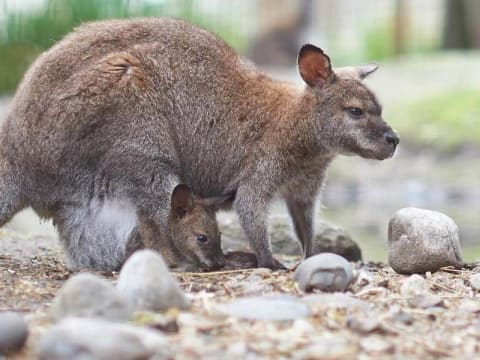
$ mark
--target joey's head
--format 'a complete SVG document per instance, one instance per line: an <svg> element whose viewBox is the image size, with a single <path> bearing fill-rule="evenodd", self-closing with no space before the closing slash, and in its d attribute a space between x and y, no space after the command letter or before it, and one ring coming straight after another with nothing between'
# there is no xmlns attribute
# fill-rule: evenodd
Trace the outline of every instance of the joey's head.
<svg viewBox="0 0 480 360"><path fill-rule="evenodd" d="M213 270L224 266L225 260L221 247L220 234L216 220L215 211L231 199L231 195L201 199L195 196L187 185L178 185L174 190L171 197L171 208L168 221L169 228L172 244L177 250L179 254L188 264L182 264L183 269L190 269Z"/></svg>
<svg viewBox="0 0 480 360"><path fill-rule="evenodd" d="M364 66L332 69L329 57L319 48L308 44L301 48L298 58L298 67L301 76L308 86L306 90L310 95L315 108L312 118L315 137L321 145L336 154L356 154L365 158L381 160L392 157L399 142L398 134L382 119L382 109L374 94L366 86L362 81L367 76L379 67L373 64Z"/></svg>

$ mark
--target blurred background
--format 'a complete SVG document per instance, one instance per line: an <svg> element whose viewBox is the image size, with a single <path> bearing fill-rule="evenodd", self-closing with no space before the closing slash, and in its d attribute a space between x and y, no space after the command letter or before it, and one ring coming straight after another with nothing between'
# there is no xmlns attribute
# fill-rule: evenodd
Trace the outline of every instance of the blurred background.
<svg viewBox="0 0 480 360"><path fill-rule="evenodd" d="M458 222L465 260L480 260L480 1L472 0L362 0L229 0L0 0L0 119L4 116L17 86L29 64L41 53L82 22L106 18L123 18L143 16L168 16L182 18L215 32L241 53L249 57L268 73L280 78L300 83L295 66L296 55L301 44L311 42L323 48L330 56L335 67L372 62L380 63L380 70L367 80L384 106L384 118L400 132L401 141L399 151L393 159L380 162L344 157L337 159L332 167L324 191L320 217L346 229L359 243L367 260L386 260L387 222L394 211L406 206L416 206L444 212ZM9 228L41 236L56 236L50 223L42 223L27 210L12 220ZM286 214L281 206L275 205L272 215Z"/></svg>

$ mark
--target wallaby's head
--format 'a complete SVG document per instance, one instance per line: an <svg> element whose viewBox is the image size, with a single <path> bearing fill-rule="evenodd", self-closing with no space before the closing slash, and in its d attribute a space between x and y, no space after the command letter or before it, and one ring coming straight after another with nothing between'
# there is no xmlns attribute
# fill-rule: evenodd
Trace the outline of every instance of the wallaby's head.
<svg viewBox="0 0 480 360"><path fill-rule="evenodd" d="M221 208L224 203L232 199L231 195L201 199L195 196L188 186L182 184L176 186L171 197L171 207L168 222L171 239L174 246L182 257L195 269L213 270L224 266L225 262L224 255L221 248L220 234L217 223L215 213L217 209Z"/></svg>
<svg viewBox="0 0 480 360"><path fill-rule="evenodd" d="M362 80L377 69L378 65L332 69L329 57L319 48L308 44L301 48L298 58L298 67L301 76L308 86L307 92L311 92L315 105L315 111L313 116L315 135L323 146L335 153L346 154L357 154L365 158L381 160L392 157L399 142L398 134L382 119L382 109L374 94L363 84Z"/></svg>

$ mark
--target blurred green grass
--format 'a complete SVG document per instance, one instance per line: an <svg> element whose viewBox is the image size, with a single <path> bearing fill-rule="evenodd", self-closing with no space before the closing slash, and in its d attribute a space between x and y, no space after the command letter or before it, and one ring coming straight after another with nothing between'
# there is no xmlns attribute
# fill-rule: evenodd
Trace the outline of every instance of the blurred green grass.
<svg viewBox="0 0 480 360"><path fill-rule="evenodd" d="M480 147L480 90L461 90L445 91L437 95L423 97L425 98L400 105L396 111L392 111L391 118L392 123L409 145L428 147L440 151L449 153L462 150L465 146L471 146Z"/></svg>
<svg viewBox="0 0 480 360"><path fill-rule="evenodd" d="M240 50L246 43L246 38L234 30L233 24L228 24L221 19L213 18L207 14L202 13L193 0L167 0L155 5L139 2L132 2L128 0L110 0L106 1L90 0L47 0L44 8L34 12L18 12L6 10L5 24L0 24L0 95L14 92L25 71L37 55L54 44L78 25L84 22L103 19L151 16L167 16L185 19L190 22L201 26L219 35L234 47Z"/></svg>

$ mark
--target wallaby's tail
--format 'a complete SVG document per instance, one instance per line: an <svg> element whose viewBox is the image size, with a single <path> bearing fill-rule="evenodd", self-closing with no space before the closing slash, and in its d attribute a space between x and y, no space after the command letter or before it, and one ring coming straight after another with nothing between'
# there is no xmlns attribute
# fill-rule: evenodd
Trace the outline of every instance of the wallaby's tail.
<svg viewBox="0 0 480 360"><path fill-rule="evenodd" d="M24 207L25 207L21 187L22 181L21 176L15 166L6 158L0 153L0 227L11 219L13 215Z"/></svg>

